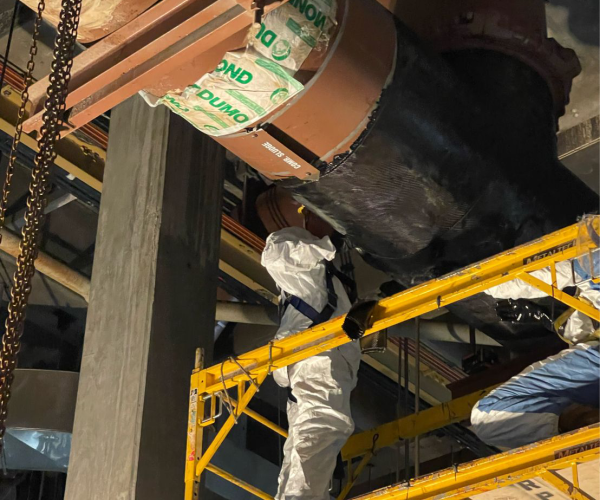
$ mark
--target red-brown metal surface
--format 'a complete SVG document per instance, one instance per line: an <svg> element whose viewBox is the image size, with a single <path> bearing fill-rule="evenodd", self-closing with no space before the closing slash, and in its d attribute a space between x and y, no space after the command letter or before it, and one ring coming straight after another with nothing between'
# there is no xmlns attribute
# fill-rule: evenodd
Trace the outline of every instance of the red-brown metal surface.
<svg viewBox="0 0 600 500"><path fill-rule="evenodd" d="M254 12L245 10L236 5L232 6L221 15L211 20L201 28L180 40L173 45L132 70L120 76L85 100L73 106L69 120L70 131L78 129L86 123L160 79L162 75L175 71L182 65L199 54L204 53L226 40L231 34L251 25L254 18ZM232 4L234 0L218 0L214 5Z"/></svg>
<svg viewBox="0 0 600 500"><path fill-rule="evenodd" d="M88 123L80 128L80 132L81 132L97 143L100 147L106 151L108 147L108 134L103 130L90 123Z"/></svg>
<svg viewBox="0 0 600 500"><path fill-rule="evenodd" d="M73 108L70 121L74 130L147 86L152 86L164 76L177 71L182 65L229 39L231 35L247 28L254 19L254 11L245 9L235 0L218 0L212 3L208 0L165 0L120 30L114 33L75 59L70 93L67 102L67 108ZM36 115L29 119L24 126L25 131L39 130L42 124L42 104L48 82L44 79L32 87L31 98ZM207 67L203 67L200 75L206 72Z"/></svg>
<svg viewBox="0 0 600 500"><path fill-rule="evenodd" d="M102 148L106 150L108 146L108 134L93 124L86 124L80 131L90 139L98 144ZM20 93L24 90L24 80L21 74L9 66L6 66L4 82L16 91ZM2 71L3 65L0 61L0 72Z"/></svg>
<svg viewBox="0 0 600 500"><path fill-rule="evenodd" d="M393 0L378 0L421 37L430 41L439 52L444 52L475 48L498 51L517 58L535 69L547 82L553 95L557 116L564 114L565 106L568 102L573 79L581 72L581 67L575 51L563 47L555 40L547 37L546 17L544 0L432 0L428 2L397 2Z"/></svg>
<svg viewBox="0 0 600 500"><path fill-rule="evenodd" d="M466 378L466 374L461 370L448 365L443 359L438 356L431 350L422 344L420 354L421 358L421 362L439 374L450 382L457 382ZM408 338L408 351L413 357L416 356L416 345L414 341ZM400 339L396 338L390 338L389 341L397 346L400 346Z"/></svg>
<svg viewBox="0 0 600 500"><path fill-rule="evenodd" d="M331 161L336 154L345 153L364 130L393 69L396 49L396 34L392 16L373 2L366 0L350 0L338 2L342 15L338 34L323 65L301 94L274 116L270 120L280 131L305 147L323 161Z"/></svg>
<svg viewBox="0 0 600 500"><path fill-rule="evenodd" d="M272 179L280 179L294 176L302 179L319 180L319 171L298 155L264 130L258 130L246 135L246 139L243 145L241 158L264 175ZM232 145L228 137L218 137L214 139L228 149ZM232 150L236 155L238 151Z"/></svg>
<svg viewBox="0 0 600 500"><path fill-rule="evenodd" d="M162 96L170 92L184 89L192 83L196 82L204 75L214 70L214 69L223 58L225 53L245 46L248 28L244 27L211 49L197 55L190 60L185 62L175 70L166 74L162 74L158 80L144 88L144 90L156 96Z"/></svg>
<svg viewBox="0 0 600 500"><path fill-rule="evenodd" d="M72 110L71 128L64 130L63 137L143 88L161 94L189 85L214 68L224 52L244 46L247 29L256 19L256 4L251 0L163 0L146 12L86 51L75 59L67 108ZM30 132L41 128L41 112L47 86L47 78L31 89L31 98L35 115L25 123L25 130ZM266 0L263 10L267 13L288 0Z"/></svg>
<svg viewBox="0 0 600 500"><path fill-rule="evenodd" d="M327 55L320 68L305 86L304 90L279 110L265 119L259 132L265 142L278 141L309 163L329 162L338 154L345 153L365 129L393 69L396 49L396 38L394 22L390 14L370 0L350 0L338 2L341 16L337 35L330 44ZM267 153L255 147L255 130L218 138L220 143L260 172L272 178L272 160ZM315 176L303 176L301 171L295 171L290 174L305 180L314 180Z"/></svg>
<svg viewBox="0 0 600 500"><path fill-rule="evenodd" d="M268 233L272 233L281 229L289 227L302 227L306 229L311 233L320 238L333 235L334 230L332 226L304 207L297 201L292 196L290 192L274 184L266 191L257 197L256 204L257 213L260 219Z"/></svg>
<svg viewBox="0 0 600 500"><path fill-rule="evenodd" d="M78 33L78 40L84 43L90 43L108 35L137 17L158 0L83 0L81 16ZM61 0L46 0L46 5L44 15L45 19L56 27L59 23ZM20 0L26 5L37 12L38 0Z"/></svg>
<svg viewBox="0 0 600 500"><path fill-rule="evenodd" d="M251 231L229 216L223 213L222 218L222 228L234 235L244 242L244 243L260 253L264 250L266 244L264 240L256 235Z"/></svg>
<svg viewBox="0 0 600 500"><path fill-rule="evenodd" d="M67 106L71 107L73 102L78 102L77 97L82 95L81 87L85 87L93 78L102 77L105 83L110 81L110 74L105 73L129 58L134 59L129 64L129 68L133 67L143 61L136 55L136 51L144 48L146 44L164 37L178 33L169 33L178 23L183 21L190 10L190 6L206 5L208 1L182 0L164 0L138 17L118 31L92 46L80 55L74 59ZM30 91L33 112L37 114L42 108L48 84L47 77L34 84ZM168 39L162 39L162 48L168 44ZM87 97L98 88L82 96ZM152 54L148 50L146 54Z"/></svg>
<svg viewBox="0 0 600 500"><path fill-rule="evenodd" d="M6 66L4 80L4 82L12 87L15 91L22 92L24 89L24 80L22 76L16 71L9 66ZM4 67L4 63L0 62L0 72L2 72Z"/></svg>
<svg viewBox="0 0 600 500"><path fill-rule="evenodd" d="M370 0L348 0L339 2L339 26L326 54L320 53L311 58L311 69L319 67L314 75L304 67L298 78L307 80L305 90L266 120L266 128L217 139L225 146L266 175L274 179L292 176L313 180L318 179L318 171L311 163L331 160L336 154L345 152L364 130L393 68L395 53L395 27L390 14ZM145 89L158 96L187 86L212 69L226 51L243 46L248 28L255 20L254 4L249 0L164 0L145 13L91 48L76 59L67 107L70 111L69 123L62 136L79 128L140 90ZM31 93L36 114L25 123L25 130L29 132L41 128L42 105L47 81L35 85ZM269 0L265 11L275 8L286 0Z"/></svg>

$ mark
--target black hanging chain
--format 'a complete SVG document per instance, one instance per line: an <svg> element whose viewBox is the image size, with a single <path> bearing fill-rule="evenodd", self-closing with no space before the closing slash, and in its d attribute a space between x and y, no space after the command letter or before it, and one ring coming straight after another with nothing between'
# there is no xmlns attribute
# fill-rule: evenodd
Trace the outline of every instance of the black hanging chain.
<svg viewBox="0 0 600 500"><path fill-rule="evenodd" d="M5 427L12 384L23 331L27 304L31 290L31 282L35 272L35 261L38 255L40 234L44 223L44 211L47 200L51 167L56 157L55 145L60 138L66 106L66 100L73 62L74 50L81 11L82 0L62 0L60 19L55 40L54 55L44 107L43 122L38 142L38 149L33 166L21 243L8 309L8 316L0 354L0 450L4 443ZM38 9L38 22L40 22L45 0L41 0ZM32 55L36 51L32 48Z"/></svg>

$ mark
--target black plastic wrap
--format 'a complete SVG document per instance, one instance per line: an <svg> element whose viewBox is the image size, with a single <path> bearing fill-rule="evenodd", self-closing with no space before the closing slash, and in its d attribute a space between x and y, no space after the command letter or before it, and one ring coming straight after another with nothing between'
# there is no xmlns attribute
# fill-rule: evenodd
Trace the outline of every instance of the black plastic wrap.
<svg viewBox="0 0 600 500"><path fill-rule="evenodd" d="M322 170L320 181L311 183L288 181L283 183L299 199L350 239L369 263L387 273L406 287L437 277L575 222L578 216L598 210L599 197L557 160L554 106L547 84L534 70L512 57L491 51L472 50L440 55L431 51L403 26L398 26L398 62L392 84L385 91L367 129L346 155L342 155ZM452 312L470 324L480 328L513 351L526 351L542 337L548 342L558 342L558 338L545 331L499 322L492 297L481 294L450 307Z"/></svg>
<svg viewBox="0 0 600 500"><path fill-rule="evenodd" d="M330 222L360 248L368 261L407 286L438 276L575 222L578 215L598 209L598 196L556 160L555 121L551 96L545 81L531 68L511 57L487 51L462 51L444 57L427 50L407 28L398 27L398 58L393 82L385 91L368 130L353 147L353 151L323 169L319 182L305 183L286 181L285 185L312 210Z"/></svg>

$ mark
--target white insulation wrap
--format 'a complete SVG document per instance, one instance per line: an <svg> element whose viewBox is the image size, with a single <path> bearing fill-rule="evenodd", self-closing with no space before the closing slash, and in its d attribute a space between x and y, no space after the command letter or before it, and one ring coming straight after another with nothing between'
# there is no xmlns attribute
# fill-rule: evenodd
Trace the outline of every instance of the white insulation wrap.
<svg viewBox="0 0 600 500"><path fill-rule="evenodd" d="M289 435L284 447L284 458L279 479L279 488L275 500L329 500L329 486L339 452L354 428L350 407L350 393L355 388L360 360L360 343L352 342L273 372L278 385L291 387L291 396L287 406L289 426ZM335 248L328 237L319 239L302 228L287 228L269 235L261 261L282 291L282 301L288 295L294 295L318 311L323 310L328 302L325 261L332 261L335 256ZM290 305L286 309L276 336L282 338L309 328L313 322ZM341 283L334 277L333 282L338 306L331 317L342 315L350 309L350 302Z"/></svg>
<svg viewBox="0 0 600 500"><path fill-rule="evenodd" d="M280 66L272 61L247 52L227 52L214 72L203 76L199 81L187 88L180 94L167 94L160 101L204 132L213 136L219 136L236 132L265 116L304 88Z"/></svg>
<svg viewBox="0 0 600 500"><path fill-rule="evenodd" d="M291 0L274 10L265 17L257 33L250 41L250 46L262 55L277 62L294 73L298 71L313 49L322 50L327 46L331 29L335 24L335 17L337 8L335 0Z"/></svg>

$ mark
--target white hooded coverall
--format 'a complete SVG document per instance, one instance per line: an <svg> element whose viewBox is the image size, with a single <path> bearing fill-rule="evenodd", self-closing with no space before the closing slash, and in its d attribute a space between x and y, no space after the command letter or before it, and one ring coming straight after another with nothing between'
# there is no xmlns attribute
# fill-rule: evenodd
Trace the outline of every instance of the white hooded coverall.
<svg viewBox="0 0 600 500"><path fill-rule="evenodd" d="M336 463L337 455L354 429L350 408L350 395L356 384L360 358L360 346L358 342L352 342L273 372L274 378L281 387L290 387L295 401L288 401L287 410L289 425L289 435L284 446L284 457L279 479L279 486L275 500L329 500L329 486ZM282 304L288 294L296 296L320 313L328 303L325 261L333 261L336 251L329 237L318 239L306 230L299 228L287 228L269 235L261 261L282 291ZM284 313L276 337L280 339L312 327L312 321L289 304ZM352 306L341 283L334 277L333 283L337 299L337 306L331 317L336 317L346 313Z"/></svg>
<svg viewBox="0 0 600 500"><path fill-rule="evenodd" d="M564 338L576 346L530 366L478 402L471 414L472 431L484 442L502 448L514 448L555 436L559 433L559 417L572 403L595 407L599 405L600 354L597 345L585 344L596 330L591 318L576 310L566 322L563 334ZM577 286L580 296L596 308L600 309L600 287L588 281L577 284L573 278L586 280L587 276L573 276L571 262L563 261L556 264L557 286L561 290L570 286ZM496 299L530 299L546 297L544 293L521 280L516 279L485 291ZM552 280L550 268L545 268L530 274L549 284Z"/></svg>

